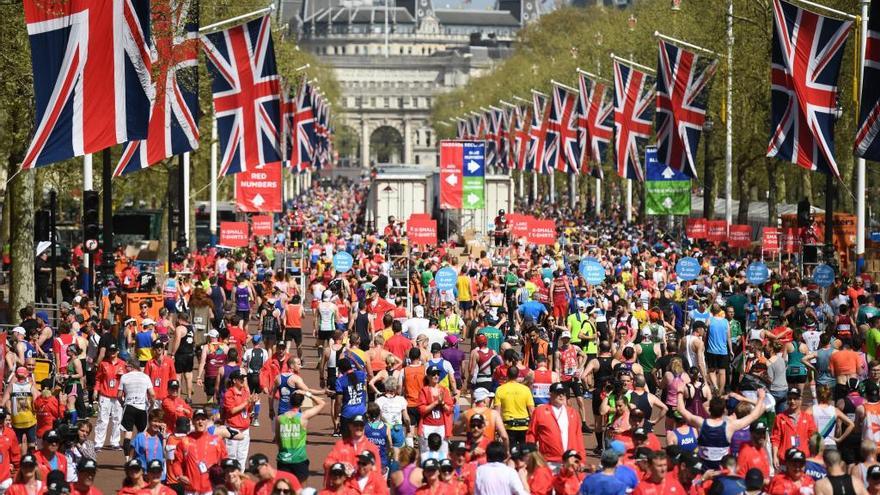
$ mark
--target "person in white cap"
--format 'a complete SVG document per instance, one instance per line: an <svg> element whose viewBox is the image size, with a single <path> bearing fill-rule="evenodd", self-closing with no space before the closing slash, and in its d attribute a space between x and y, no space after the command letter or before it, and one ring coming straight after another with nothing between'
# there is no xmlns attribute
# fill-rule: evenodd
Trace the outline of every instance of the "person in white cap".
<svg viewBox="0 0 880 495"><path fill-rule="evenodd" d="M36 356L36 348L27 340L25 327L17 326L12 329L13 342L12 347L13 352L7 353L6 358L7 370L14 370L20 366L24 366L26 358Z"/></svg>
<svg viewBox="0 0 880 495"><path fill-rule="evenodd" d="M493 393L486 389L481 387L474 390L472 396L472 406L461 414L458 421L455 426L454 431L455 434L465 434L470 432L471 420L474 416L478 415L482 417L485 423L485 427L483 435L493 440L497 438L501 439L506 445L509 441L508 436L501 414L490 406L490 399L494 397Z"/></svg>
<svg viewBox="0 0 880 495"><path fill-rule="evenodd" d="M413 341L415 341L418 336L428 330L430 322L427 318L424 318L424 306L418 305L413 308L413 316L405 321L403 324L403 333Z"/></svg>

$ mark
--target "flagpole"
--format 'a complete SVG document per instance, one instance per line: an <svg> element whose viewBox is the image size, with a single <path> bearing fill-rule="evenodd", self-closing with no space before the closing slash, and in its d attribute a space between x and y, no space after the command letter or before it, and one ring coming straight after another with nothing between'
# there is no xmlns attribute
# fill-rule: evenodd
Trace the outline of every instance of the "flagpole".
<svg viewBox="0 0 880 495"><path fill-rule="evenodd" d="M627 187L626 208L626 220L627 224L632 224L632 201L633 197L632 190L632 179L625 178Z"/></svg>
<svg viewBox="0 0 880 495"><path fill-rule="evenodd" d="M732 120L733 108L733 78L732 73L734 36L733 23L733 0L728 0L727 27L727 84L725 124L726 128L725 159L725 217L728 227L732 222L732 180L733 130L733 124Z"/></svg>
<svg viewBox="0 0 880 495"><path fill-rule="evenodd" d="M574 208L576 202L577 182L577 175L573 173L568 174L569 182L570 207Z"/></svg>
<svg viewBox="0 0 880 495"><path fill-rule="evenodd" d="M209 213L209 228L211 236L211 244L216 246L218 230L217 202L218 154L218 133L216 116L212 120L211 143L210 176Z"/></svg>
<svg viewBox="0 0 880 495"><path fill-rule="evenodd" d="M183 177L183 208L182 210L183 220L181 224L183 231L179 237L185 240L188 246L190 231L190 190L191 178L190 153L186 152L182 155Z"/></svg>
<svg viewBox="0 0 880 495"><path fill-rule="evenodd" d="M858 270L860 259L864 256L865 250L866 206L865 208L866 194L866 162L864 158L856 156L856 218L857 222L856 229L856 266ZM860 35L861 53L859 87L860 94L864 80L865 56L867 46L868 26L869 8L870 0L860 0L861 8L861 30Z"/></svg>
<svg viewBox="0 0 880 495"><path fill-rule="evenodd" d="M93 184L93 155L91 153L83 155L83 191L91 191L94 189ZM92 255L90 249L83 249L83 266L87 267L87 277L89 281L88 288L88 294L90 298L94 298L94 271L92 261Z"/></svg>
<svg viewBox="0 0 880 495"><path fill-rule="evenodd" d="M714 57L718 57L717 53L713 51L670 36L664 35L658 31L654 31L654 36L662 40L687 48L704 53L705 55L709 55Z"/></svg>
<svg viewBox="0 0 880 495"><path fill-rule="evenodd" d="M268 7L244 14L228 19L217 22L200 28L198 33L207 34L211 31L228 24L234 23L238 21L266 14L274 11L276 7L274 3L271 3Z"/></svg>
<svg viewBox="0 0 880 495"><path fill-rule="evenodd" d="M556 170L551 168L549 175L549 202L554 205L555 202L555 178Z"/></svg>
<svg viewBox="0 0 880 495"><path fill-rule="evenodd" d="M601 180L598 178L595 179L596 186L595 195L596 195L595 208L596 217L598 218L601 214L601 189L602 187Z"/></svg>

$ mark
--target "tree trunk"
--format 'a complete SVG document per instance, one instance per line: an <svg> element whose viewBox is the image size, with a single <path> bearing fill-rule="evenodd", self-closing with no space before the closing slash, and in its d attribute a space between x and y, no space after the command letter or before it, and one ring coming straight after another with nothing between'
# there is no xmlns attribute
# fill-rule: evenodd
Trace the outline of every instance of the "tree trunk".
<svg viewBox="0 0 880 495"><path fill-rule="evenodd" d="M35 262L34 227L34 201L35 171L21 171L13 180L10 185L10 198L11 214L14 219L11 226L11 242L12 264L10 284L10 306L13 313L35 301L35 275L34 266ZM17 164L21 162L20 157L16 159L11 159L10 163Z"/></svg>
<svg viewBox="0 0 880 495"><path fill-rule="evenodd" d="M784 181L778 181L778 174L777 174L779 165L778 161L774 159L769 159L767 164L768 182L768 195L767 199L768 209L768 225L774 228L777 224L777 204L780 185L784 185Z"/></svg>
<svg viewBox="0 0 880 495"><path fill-rule="evenodd" d="M745 179L745 172L742 167L736 167L736 178L739 190L739 203L737 215L737 224L743 225L748 224L748 211L750 202L749 193L750 184Z"/></svg>

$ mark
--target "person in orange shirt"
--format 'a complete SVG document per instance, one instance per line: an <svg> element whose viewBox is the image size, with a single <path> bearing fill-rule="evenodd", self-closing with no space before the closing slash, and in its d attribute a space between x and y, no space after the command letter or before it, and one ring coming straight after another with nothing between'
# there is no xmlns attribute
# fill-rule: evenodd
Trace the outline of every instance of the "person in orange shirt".
<svg viewBox="0 0 880 495"><path fill-rule="evenodd" d="M147 362L143 371L150 377L153 387L157 403L161 403L169 394L169 385L171 381L178 379L173 360L167 357L165 345L162 341L157 339L152 344L152 359Z"/></svg>
<svg viewBox="0 0 880 495"><path fill-rule="evenodd" d="M172 379L167 384L168 390L168 394L163 401L162 399L161 408L164 414L164 418L166 423L167 431L175 431L175 427L180 417L192 419L193 409L186 401L181 398L179 393L180 389L180 384L178 380Z"/></svg>
<svg viewBox="0 0 880 495"><path fill-rule="evenodd" d="M302 360L302 322L303 308L300 295L294 295L286 306L284 314L284 333L281 340L285 343L291 339L297 355Z"/></svg>
<svg viewBox="0 0 880 495"><path fill-rule="evenodd" d="M250 413L258 398L257 394L252 396L245 385L245 375L239 370L234 370L228 379L232 382L232 387L228 388L224 394L222 412L227 427L242 433L242 437L237 440L230 438L226 439L226 446L230 458L237 459L241 465L247 461L250 439Z"/></svg>
<svg viewBox="0 0 880 495"><path fill-rule="evenodd" d="M118 357L118 346L112 342L107 348L107 356L99 363L96 375L96 390L99 394L98 417L95 428L95 446L99 449L103 448L106 437L108 426L111 430L110 441L110 449L120 449L120 444L122 409L122 404L117 398L121 376L126 372L126 364Z"/></svg>
<svg viewBox="0 0 880 495"><path fill-rule="evenodd" d="M837 401L845 397L848 392L848 388L847 383L850 378L857 378L866 372L865 366L859 354L852 349L849 340L838 340L841 344L841 348L830 355L829 368L835 378L836 382L834 393L834 400Z"/></svg>
<svg viewBox="0 0 880 495"><path fill-rule="evenodd" d="M41 437L47 432L52 429L56 421L64 417L65 413L61 403L58 398L53 393L51 385L51 380L43 380L41 394L34 400L34 408L37 419L37 429L36 431L37 437ZM72 419L71 423L76 423Z"/></svg>
<svg viewBox="0 0 880 495"><path fill-rule="evenodd" d="M358 495L346 484L347 478L347 473L345 465L341 463L333 463L328 470L328 473L326 487L320 491L318 495Z"/></svg>
<svg viewBox="0 0 880 495"><path fill-rule="evenodd" d="M388 495L389 491L387 483L385 479L380 472L375 469L375 465L376 459L369 450L365 450L358 455L357 467L355 473L348 479L346 484L354 493L366 495Z"/></svg>
<svg viewBox="0 0 880 495"><path fill-rule="evenodd" d="M55 469L60 470L66 475L68 471L68 464L67 457L59 452L61 437L55 430L50 430L44 434L42 448L38 450L34 453L38 464L38 471L42 479L45 479L49 472Z"/></svg>
<svg viewBox="0 0 880 495"><path fill-rule="evenodd" d="M225 443L218 436L210 434L207 430L212 417L203 409L198 409L193 413L194 430L191 434L178 444L174 457L181 456L182 466L182 473L177 480L185 486L185 491L200 495L206 495L211 493L212 487L209 477L209 471L211 467L218 464L223 459L228 457Z"/></svg>

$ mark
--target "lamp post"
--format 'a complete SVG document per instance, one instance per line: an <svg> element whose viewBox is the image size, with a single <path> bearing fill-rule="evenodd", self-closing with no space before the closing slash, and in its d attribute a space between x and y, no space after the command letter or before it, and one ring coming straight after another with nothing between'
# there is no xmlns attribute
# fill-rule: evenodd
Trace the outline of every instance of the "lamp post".
<svg viewBox="0 0 880 495"><path fill-rule="evenodd" d="M601 205L602 185L601 180L597 177L595 180L595 210L596 218L599 218L601 214ZM601 32L597 32L595 35L595 42L596 46L601 47L603 43L603 36ZM601 75L601 64L602 56L597 57L597 75ZM601 161L597 159L596 166L598 167L602 167Z"/></svg>
<svg viewBox="0 0 880 495"><path fill-rule="evenodd" d="M703 131L705 135L704 142L704 176L703 199L703 217L708 220L712 218L714 211L714 202L712 197L714 186L714 165L709 151L710 147L711 138L714 128L714 122L711 117L707 115L703 125Z"/></svg>

